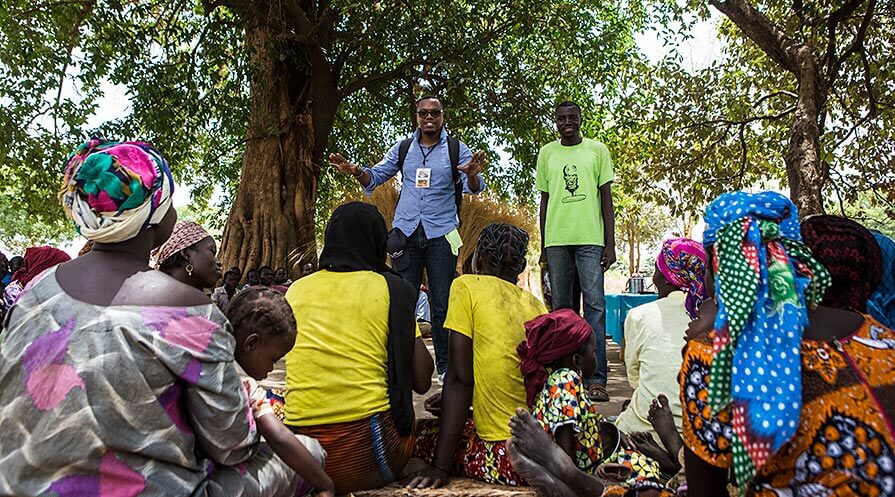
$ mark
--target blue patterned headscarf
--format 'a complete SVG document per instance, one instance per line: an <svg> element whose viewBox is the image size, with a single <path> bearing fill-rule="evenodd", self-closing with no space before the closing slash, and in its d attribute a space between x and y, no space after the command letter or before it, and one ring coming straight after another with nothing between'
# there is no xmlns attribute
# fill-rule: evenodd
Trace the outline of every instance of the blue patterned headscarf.
<svg viewBox="0 0 895 497"><path fill-rule="evenodd" d="M801 240L797 207L787 198L775 192L757 193L734 192L724 194L710 204L705 213L704 247L713 255L716 299L719 309L714 325L714 358L710 372L709 401L713 414L730 405L735 435L732 445L735 473L740 484L748 482L776 451L795 434L801 413L801 388L800 353L803 329L808 325L807 308L820 302L830 281L829 274L812 256Z"/></svg>
<svg viewBox="0 0 895 497"><path fill-rule="evenodd" d="M895 329L895 241L878 231L872 231L882 253L882 277L879 285L867 303L867 312L886 327Z"/></svg>

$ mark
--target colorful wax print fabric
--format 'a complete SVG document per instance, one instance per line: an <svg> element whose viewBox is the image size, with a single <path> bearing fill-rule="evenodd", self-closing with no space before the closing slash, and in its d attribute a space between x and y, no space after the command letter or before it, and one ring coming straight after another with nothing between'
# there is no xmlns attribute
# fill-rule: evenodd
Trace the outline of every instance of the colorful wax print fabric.
<svg viewBox="0 0 895 497"><path fill-rule="evenodd" d="M565 368L560 368L549 372L545 386L536 397L532 413L542 427L553 436L559 427L570 426L576 435L576 454L573 459L579 469L594 474L603 457L600 440L599 425L602 419L595 406L587 398L587 391L582 383L580 375L575 371Z"/></svg>
<svg viewBox="0 0 895 497"><path fill-rule="evenodd" d="M795 433L781 448L769 454L767 461L750 481L740 483L740 494L765 497L804 496L895 496L895 441L891 422L895 413L895 368L895 333L866 315L864 324L853 335L832 343L805 340L800 347L803 402ZM727 408L713 415L709 402L709 384L715 379L710 374L713 358L711 336L691 340L687 347L680 377L684 419L683 427L685 444L696 456L717 467L730 468L741 455L732 448L739 433L734 427L732 409Z"/></svg>

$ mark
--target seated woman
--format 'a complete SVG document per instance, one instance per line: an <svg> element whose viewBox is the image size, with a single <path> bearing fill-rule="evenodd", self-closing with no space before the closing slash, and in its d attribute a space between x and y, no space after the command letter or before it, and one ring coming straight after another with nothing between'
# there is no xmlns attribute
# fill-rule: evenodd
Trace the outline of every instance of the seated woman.
<svg viewBox="0 0 895 497"><path fill-rule="evenodd" d="M634 390L629 406L620 413L615 425L625 433L647 432L658 442L662 443L676 455L680 448L679 436L673 432L680 432L682 411L677 378L681 363L680 351L685 344L685 334L690 321L696 318L696 308L706 297L704 284L705 270L705 253L700 243L686 238L673 238L664 241L657 257L653 280L660 299L631 309L625 320L624 355L628 381ZM656 415L656 401L671 414L671 423L660 423ZM662 427L658 431L653 426L654 422Z"/></svg>
<svg viewBox="0 0 895 497"><path fill-rule="evenodd" d="M487 482L509 485L524 484L507 459L505 444L510 435L508 423L516 408L525 405L526 393L522 376L519 371L520 361L516 348L525 338L524 322L547 312L544 305L531 294L516 286L518 275L524 270L529 236L525 231L512 225L499 223L487 226L479 237L473 257L474 275L464 275L454 280L451 291L445 328L451 330L449 364L443 389L440 427L434 423L420 424L420 437L414 454L432 465L406 481L407 486L413 488L438 487L447 483L451 472ZM473 408L472 419L466 419L471 404Z"/></svg>
<svg viewBox="0 0 895 497"><path fill-rule="evenodd" d="M12 273L9 285L5 287L0 304L0 323L8 310L15 304L19 296L29 283L45 271L59 264L71 260L70 256L61 250L48 246L26 248L22 266Z"/></svg>
<svg viewBox="0 0 895 497"><path fill-rule="evenodd" d="M212 236L197 223L189 221L176 223L170 239L159 248L155 255L156 261L156 268L183 283L202 291L213 287L221 277L221 265L217 258L217 246Z"/></svg>
<svg viewBox="0 0 895 497"><path fill-rule="evenodd" d="M880 252L871 235L858 224L839 218L810 219L800 228L796 206L777 193L750 194L739 192L722 195L707 208L705 242L709 257L706 285L716 298L701 305L699 319L691 323L680 380L684 417L685 466L690 497L726 495L730 467L742 495L893 495L895 491L895 440L891 422L895 413L890 393L895 385L895 369L882 366L895 363L895 333L864 313L866 301L880 281Z"/></svg>
<svg viewBox="0 0 895 497"><path fill-rule="evenodd" d="M411 455L414 443L414 414L411 389L422 394L429 390L434 365L415 325L416 289L386 267L387 229L383 218L374 206L354 201L336 209L326 228L319 271L293 283L286 295L296 320L297 336L294 347L286 356L286 392L285 423L297 433L317 439L327 452L325 471L332 478L337 494L380 487L395 480Z"/></svg>
<svg viewBox="0 0 895 497"><path fill-rule="evenodd" d="M299 482L294 472L262 444L234 363L234 341L226 319L201 292L147 266L151 250L167 240L177 218L171 203L173 181L165 159L148 144L137 142L116 143L92 140L78 147L66 163L62 197L65 208L83 236L96 242L92 252L50 270L24 291L10 315L0 350L0 495L123 495L294 496Z"/></svg>

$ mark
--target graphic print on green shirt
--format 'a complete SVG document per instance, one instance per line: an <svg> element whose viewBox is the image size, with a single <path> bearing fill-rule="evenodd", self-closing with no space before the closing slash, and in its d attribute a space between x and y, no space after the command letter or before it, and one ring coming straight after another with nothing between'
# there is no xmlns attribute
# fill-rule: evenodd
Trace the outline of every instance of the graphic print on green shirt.
<svg viewBox="0 0 895 497"><path fill-rule="evenodd" d="M547 144L541 148L537 161L536 185L539 190L549 194L545 227L545 247L575 245L604 245L604 233L599 188L612 181L614 177L610 155L606 146L600 142L585 138L579 145L564 146L558 140Z"/></svg>

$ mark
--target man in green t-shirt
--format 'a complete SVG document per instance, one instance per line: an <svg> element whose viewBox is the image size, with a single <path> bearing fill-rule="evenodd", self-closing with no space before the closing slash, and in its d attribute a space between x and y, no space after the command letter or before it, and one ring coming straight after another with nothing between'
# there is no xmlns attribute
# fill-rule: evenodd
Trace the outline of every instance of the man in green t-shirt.
<svg viewBox="0 0 895 497"><path fill-rule="evenodd" d="M537 159L536 185L540 193L541 261L548 264L554 309L573 308L572 289L576 270L580 281L584 304L584 316L595 332L596 344L597 372L588 382L588 396L595 401L609 401L606 390L607 370L605 328L605 306L603 274L615 261L614 213L611 192L613 172L609 151L603 143L582 137L580 132L581 112L577 103L565 101L558 105L555 116L561 139L542 146Z"/></svg>

